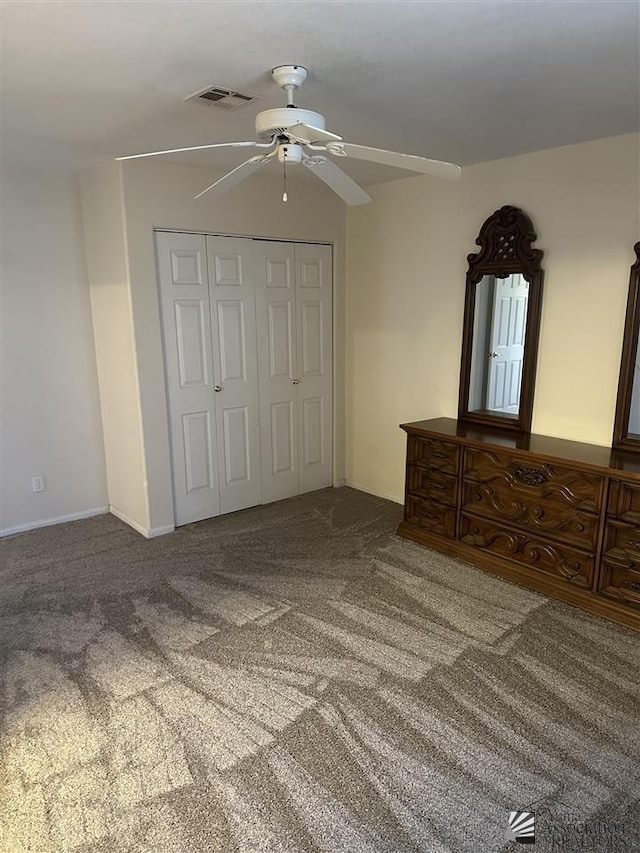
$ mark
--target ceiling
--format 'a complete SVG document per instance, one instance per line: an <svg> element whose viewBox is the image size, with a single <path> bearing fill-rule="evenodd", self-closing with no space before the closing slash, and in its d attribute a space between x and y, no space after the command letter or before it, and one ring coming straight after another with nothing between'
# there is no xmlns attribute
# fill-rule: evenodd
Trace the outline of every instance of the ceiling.
<svg viewBox="0 0 640 853"><path fill-rule="evenodd" d="M348 141L468 164L639 130L640 53L639 4L631 0L551 0L473 0L378 0L374 2L351 0L249 0L134 0L59 0L52 2L2 2L3 145L5 158L79 168L95 159L148 150L254 138L253 119L258 110L284 105L284 95L271 81L269 70L277 64L299 63L311 71L296 104L323 113L328 127ZM181 100L212 83L260 94L264 100L230 113ZM341 161L339 165L364 184L406 176L406 172L372 164ZM227 169L247 158L242 150L174 157L182 161Z"/></svg>

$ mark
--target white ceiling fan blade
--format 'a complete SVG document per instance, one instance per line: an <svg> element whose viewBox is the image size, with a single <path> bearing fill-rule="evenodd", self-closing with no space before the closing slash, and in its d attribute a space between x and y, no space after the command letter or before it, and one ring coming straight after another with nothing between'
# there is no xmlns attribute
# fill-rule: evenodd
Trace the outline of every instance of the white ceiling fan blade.
<svg viewBox="0 0 640 853"><path fill-rule="evenodd" d="M285 135L292 141L308 144L326 142L339 141L343 138L321 128L314 127L304 123L298 123L288 128L284 131Z"/></svg>
<svg viewBox="0 0 640 853"><path fill-rule="evenodd" d="M271 154L255 156L244 162L206 188L193 198L198 199L206 193L215 189L218 194L226 191L251 175L271 158L275 152Z"/></svg>
<svg viewBox="0 0 640 853"><path fill-rule="evenodd" d="M327 149L333 154L340 156L348 156L385 165L401 168L445 179L456 180L461 174L462 170L457 164L426 158L420 156L400 153L364 146L341 142L329 145Z"/></svg>
<svg viewBox="0 0 640 853"><path fill-rule="evenodd" d="M245 141L241 142L235 142L219 143L204 145L164 150L124 156L115 158L116 160L121 161L175 153L217 148L232 147L270 147L271 143L258 143L254 141Z"/></svg>
<svg viewBox="0 0 640 853"><path fill-rule="evenodd" d="M325 183L349 205L357 205L366 203L372 200L370 196L349 176L345 173L331 161L323 156L306 157L302 163Z"/></svg>

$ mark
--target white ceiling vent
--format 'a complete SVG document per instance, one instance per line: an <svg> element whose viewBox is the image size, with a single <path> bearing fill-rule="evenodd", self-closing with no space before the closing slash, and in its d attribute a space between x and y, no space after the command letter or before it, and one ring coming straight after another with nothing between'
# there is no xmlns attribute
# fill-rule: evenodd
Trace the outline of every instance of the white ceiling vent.
<svg viewBox="0 0 640 853"><path fill-rule="evenodd" d="M226 87L216 85L208 87L184 98L183 101L195 101L208 106L213 106L228 110L234 110L239 109L248 105L254 101L262 99L258 96L250 93L232 90Z"/></svg>

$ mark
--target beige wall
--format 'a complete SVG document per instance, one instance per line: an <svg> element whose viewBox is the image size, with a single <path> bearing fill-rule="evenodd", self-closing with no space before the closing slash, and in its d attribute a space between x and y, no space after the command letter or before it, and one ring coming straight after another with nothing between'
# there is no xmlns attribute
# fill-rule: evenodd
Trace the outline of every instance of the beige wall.
<svg viewBox="0 0 640 853"><path fill-rule="evenodd" d="M468 167L455 185L421 177L374 186L374 203L347 211L346 357L347 395L347 480L358 487L402 501L404 471L404 434L398 428L398 423L438 416L456 417L466 262L482 222L497 208L507 203L522 207L532 218L544 256L545 288L533 422L534 432L603 445L610 444L612 431L626 299L633 244L640 238L639 135L631 134Z"/></svg>
<svg viewBox="0 0 640 853"><path fill-rule="evenodd" d="M4 533L106 510L107 503L101 422L96 380L96 369L77 177L69 172L20 167L5 162L2 174L2 395L1 410L2 492L0 527ZM32 493L32 476L44 474L47 489L40 493Z"/></svg>
<svg viewBox="0 0 640 853"><path fill-rule="evenodd" d="M82 195L85 237L103 427L109 503L111 511L145 533L149 528L149 515L145 490L145 472L137 373L133 335L133 324L125 242L123 197L120 167L113 161L82 176Z"/></svg>
<svg viewBox="0 0 640 853"><path fill-rule="evenodd" d="M201 168L150 160L123 164L125 222L136 359L139 381L150 529L159 532L173 524L173 515L165 388L153 238L153 229L198 230L228 234L333 242L336 289L335 306L336 423L335 481L344 479L344 294L343 285L345 213L343 203L319 182L309 179L292 184L289 189L290 202L282 205L280 177L254 176L218 200L205 196L195 202L194 195L214 180L217 175Z"/></svg>

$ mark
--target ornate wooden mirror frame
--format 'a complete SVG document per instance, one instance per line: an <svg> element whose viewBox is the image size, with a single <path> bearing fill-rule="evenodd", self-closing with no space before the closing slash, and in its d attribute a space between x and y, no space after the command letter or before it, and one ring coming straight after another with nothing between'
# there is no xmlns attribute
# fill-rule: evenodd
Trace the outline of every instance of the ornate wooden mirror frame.
<svg viewBox="0 0 640 853"><path fill-rule="evenodd" d="M543 251L532 247L536 237L531 221L523 211L513 206L502 206L485 221L476 240L481 252L468 255L469 268L467 273L461 365L458 418L463 422L529 432L531 427L541 309L543 278L541 263ZM479 406L470 409L471 384L479 365L484 384L488 384L489 366L485 359L498 357L498 352L488 352L492 347L478 340L474 353L474 328L476 324L476 298L479 284L485 276L495 285L495 280L508 278L518 274L528 283L528 292L525 323L518 411L510 413L489 409L484 392L485 407ZM482 322L491 322L485 317Z"/></svg>
<svg viewBox="0 0 640 853"><path fill-rule="evenodd" d="M619 380L613 439L613 447L617 449L631 450L640 453L640 428L630 432L632 398L634 406L640 409L640 394L637 390L637 398L633 398L634 376L637 387L640 382L640 376L636 376L638 351L640 328L640 241L634 245L636 260L631 267ZM640 422L640 415L636 416Z"/></svg>

